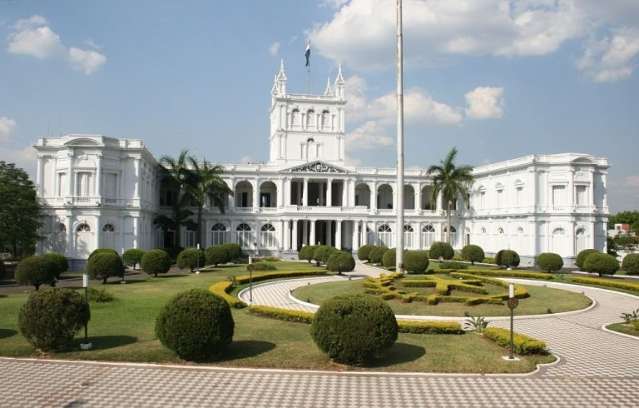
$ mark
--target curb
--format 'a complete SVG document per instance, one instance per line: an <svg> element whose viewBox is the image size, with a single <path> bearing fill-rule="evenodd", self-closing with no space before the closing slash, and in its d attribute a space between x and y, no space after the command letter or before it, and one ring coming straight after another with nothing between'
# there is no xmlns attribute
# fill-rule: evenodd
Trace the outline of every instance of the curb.
<svg viewBox="0 0 639 408"><path fill-rule="evenodd" d="M639 337L616 331L608 329L607 326L615 323L606 323L601 326L601 330L620 336L630 338L634 340L639 341Z"/></svg>

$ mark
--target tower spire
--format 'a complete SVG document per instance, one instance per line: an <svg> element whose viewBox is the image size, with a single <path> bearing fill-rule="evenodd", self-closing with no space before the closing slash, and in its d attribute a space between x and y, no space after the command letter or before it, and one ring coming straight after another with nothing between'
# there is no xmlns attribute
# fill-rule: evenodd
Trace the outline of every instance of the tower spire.
<svg viewBox="0 0 639 408"><path fill-rule="evenodd" d="M342 73L342 67L340 63L338 66L338 71L337 76L335 82L335 96L342 99L344 98L344 84L345 82Z"/></svg>
<svg viewBox="0 0 639 408"><path fill-rule="evenodd" d="M280 95L286 95L286 83L287 79L285 71L284 63L284 59L281 59L279 72L277 74L275 78L275 80Z"/></svg>
<svg viewBox="0 0 639 408"><path fill-rule="evenodd" d="M324 92L324 96L331 96L333 95L333 91L331 85L330 76L327 80L326 87Z"/></svg>

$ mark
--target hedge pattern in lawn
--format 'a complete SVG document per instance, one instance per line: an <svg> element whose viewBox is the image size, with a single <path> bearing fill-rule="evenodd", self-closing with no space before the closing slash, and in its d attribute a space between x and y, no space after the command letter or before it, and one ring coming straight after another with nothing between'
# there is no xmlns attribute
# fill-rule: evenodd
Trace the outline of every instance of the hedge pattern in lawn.
<svg viewBox="0 0 639 408"><path fill-rule="evenodd" d="M629 275L639 275L639 254L635 253L633 254L629 254L624 257L622 265L622 269Z"/></svg>
<svg viewBox="0 0 639 408"><path fill-rule="evenodd" d="M442 259L449 260L453 258L455 254L453 248L449 243L443 242L433 242L430 248L429 253L430 257L434 259Z"/></svg>
<svg viewBox="0 0 639 408"><path fill-rule="evenodd" d="M562 258L559 254L548 252L539 254L536 258L536 263L539 268L544 271L551 273L560 271L563 267L564 263Z"/></svg>
<svg viewBox="0 0 639 408"><path fill-rule="evenodd" d="M408 274L421 274L425 273L429 265L429 255L428 251L420 250L410 250L405 252L404 259L404 266Z"/></svg>
<svg viewBox="0 0 639 408"><path fill-rule="evenodd" d="M211 265L216 266L229 262L231 258L229 252L226 248L221 245L217 245L215 246L211 246L206 249L205 260L207 265Z"/></svg>
<svg viewBox="0 0 639 408"><path fill-rule="evenodd" d="M334 251L328 260L327 265L327 270L332 272L336 272L340 274L343 272L350 272L354 270L356 264L354 259L351 253L343 251Z"/></svg>
<svg viewBox="0 0 639 408"><path fill-rule="evenodd" d="M88 323L90 316L89 307L82 295L71 289L63 288L52 288L32 293L20 310L18 320L18 325L20 332L28 342L38 349L45 351L63 350L69 346L77 332Z"/></svg>
<svg viewBox="0 0 639 408"><path fill-rule="evenodd" d="M370 250L375 246L366 244L367 245L362 245L358 250L357 255L359 260L363 261L367 261L369 257Z"/></svg>
<svg viewBox="0 0 639 408"><path fill-rule="evenodd" d="M516 251L507 249L503 249L496 253L495 260L496 264L502 266L510 268L511 267L515 267L519 266L520 262L520 257Z"/></svg>
<svg viewBox="0 0 639 408"><path fill-rule="evenodd" d="M381 264L383 260L383 257L387 249L386 247L380 246L374 246L369 253L369 256L368 261L373 264Z"/></svg>
<svg viewBox="0 0 639 408"><path fill-rule="evenodd" d="M386 268L394 268L396 265L396 248L386 249L382 258L382 265Z"/></svg>
<svg viewBox="0 0 639 408"><path fill-rule="evenodd" d="M591 254L596 253L600 253L600 251L593 249L586 249L579 252L576 258L575 263L578 268L582 269L584 266L585 261L587 257Z"/></svg>
<svg viewBox="0 0 639 408"><path fill-rule="evenodd" d="M17 266L15 277L16 281L20 284L34 286L37 291L42 284L48 284L53 285L56 277L56 266L41 256L30 256L21 260Z"/></svg>
<svg viewBox="0 0 639 408"><path fill-rule="evenodd" d="M365 364L371 362L394 344L398 336L398 325L392 309L384 302L374 297L365 295L351 295L349 296L338 296L328 300L321 305L315 316L311 325L311 336L318 347L336 361L349 364Z"/></svg>
<svg viewBox="0 0 639 408"><path fill-rule="evenodd" d="M514 350L516 354L524 355L533 354L548 354L547 347L544 342L519 333L514 333L513 340ZM495 342L502 347L510 347L510 331L507 329L490 327L483 330L483 336Z"/></svg>
<svg viewBox="0 0 639 408"><path fill-rule="evenodd" d="M472 265L476 262L481 262L485 259L485 254L483 250L480 246L470 244L463 247L461 254L462 259L471 262Z"/></svg>
<svg viewBox="0 0 639 408"><path fill-rule="evenodd" d="M313 259L314 253L317 246L313 245L306 245L301 248L298 254L298 258L301 260L305 260L309 263L311 263Z"/></svg>
<svg viewBox="0 0 639 408"><path fill-rule="evenodd" d="M158 274L167 273L171 267L172 261L168 253L161 249L153 249L145 253L142 259L141 265L143 270L148 274L153 274L156 278Z"/></svg>
<svg viewBox="0 0 639 408"><path fill-rule="evenodd" d="M88 259L86 269L87 273L94 279L101 279L103 283L106 283L109 277L118 277L122 278L124 276L125 268L119 255L106 251L104 252L97 253Z"/></svg>
<svg viewBox="0 0 639 408"><path fill-rule="evenodd" d="M333 247L326 245L320 245L315 247L313 254L313 258L316 262L317 266L319 266L322 264L326 264L331 255L337 250Z"/></svg>
<svg viewBox="0 0 639 408"><path fill-rule="evenodd" d="M205 290L199 289L193 289L178 294L163 307L156 321L155 333L162 344L173 351L182 359L193 361L201 361L221 354L232 341L234 330L234 322L229 305L222 299Z"/></svg>
<svg viewBox="0 0 639 408"><path fill-rule="evenodd" d="M137 248L132 248L127 250L123 253L122 257L124 264L134 269L140 264L145 252L144 250Z"/></svg>
<svg viewBox="0 0 639 408"><path fill-rule="evenodd" d="M619 263L615 257L611 255L600 253L594 253L587 256L584 262L583 269L588 272L596 273L600 276L605 275L614 275L618 271L620 267Z"/></svg>
<svg viewBox="0 0 639 408"><path fill-rule="evenodd" d="M183 269L189 269L192 273L195 268L203 267L205 264L205 255L203 249L191 248L187 248L180 252L177 258L177 264L178 268Z"/></svg>
<svg viewBox="0 0 639 408"><path fill-rule="evenodd" d="M67 271L69 266L67 258L63 255L59 253L54 252L50 252L43 255L42 256L46 261L51 263L55 274L55 278L59 279L61 274Z"/></svg>

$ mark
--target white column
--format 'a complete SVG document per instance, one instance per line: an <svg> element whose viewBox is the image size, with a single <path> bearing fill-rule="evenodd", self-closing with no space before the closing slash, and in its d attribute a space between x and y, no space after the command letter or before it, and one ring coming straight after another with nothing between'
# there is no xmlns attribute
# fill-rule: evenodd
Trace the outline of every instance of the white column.
<svg viewBox="0 0 639 408"><path fill-rule="evenodd" d="M298 220L294 219L293 221L292 219L292 233L290 245L290 249L297 251L298 247L297 248L298 242Z"/></svg>
<svg viewBox="0 0 639 408"><path fill-rule="evenodd" d="M418 183L413 185L413 189L415 190L414 199L415 197L415 203L414 208L419 212L417 213L421 212L422 208L421 202L422 200L421 195L422 193L421 188L421 184Z"/></svg>
<svg viewBox="0 0 639 408"><path fill-rule="evenodd" d="M329 219L329 221L326 221L326 245L332 246L333 245L332 234L332 223Z"/></svg>
<svg viewBox="0 0 639 408"><path fill-rule="evenodd" d="M74 161L74 157L73 150L71 150L68 154L68 162L69 160L68 169L68 184L67 195L73 197L75 196L75 192Z"/></svg>
<svg viewBox="0 0 639 408"><path fill-rule="evenodd" d="M277 192L276 196L277 198L276 207L280 207L283 206L285 193L285 184L284 180L279 179L281 180L277 180L276 187L277 185Z"/></svg>
<svg viewBox="0 0 639 408"><path fill-rule="evenodd" d="M443 206L443 197L441 193L437 196L436 206L437 212L441 214L441 212L442 214L444 209Z"/></svg>
<svg viewBox="0 0 639 408"><path fill-rule="evenodd" d="M259 179L256 179L255 181L250 184L253 184L253 211L257 211L258 210L260 205L259 198Z"/></svg>
<svg viewBox="0 0 639 408"><path fill-rule="evenodd" d="M422 227L423 229L422 223L419 222L415 225L417 225L417 229L415 233L417 234L416 239L416 246L418 250L421 250L423 248L422 235Z"/></svg>
<svg viewBox="0 0 639 408"><path fill-rule="evenodd" d="M359 228L360 222L358 221L353 221L352 240L352 250L356 252L359 248L359 239L360 237L359 232Z"/></svg>
<svg viewBox="0 0 639 408"><path fill-rule="evenodd" d="M307 220L303 220L302 223L302 233L303 231L302 244L305 245L309 245L308 234L309 221Z"/></svg>
<svg viewBox="0 0 639 408"><path fill-rule="evenodd" d="M101 218L99 215L95 217L96 222L95 231L95 249L96 249L100 248L101 244L101 235L102 229L101 222Z"/></svg>
<svg viewBox="0 0 639 408"><path fill-rule="evenodd" d="M331 207L332 205L332 188L333 180L329 178L328 180L327 178L327 194L325 207Z"/></svg>
<svg viewBox="0 0 639 408"><path fill-rule="evenodd" d="M336 224L336 230L335 247L338 249L342 249L342 221L337 219Z"/></svg>
<svg viewBox="0 0 639 408"><path fill-rule="evenodd" d="M291 179L287 177L285 179L284 177L284 182L282 198L282 202L278 203L279 208L280 207L290 205L291 189Z"/></svg>
<svg viewBox="0 0 639 408"><path fill-rule="evenodd" d="M134 191L134 199L139 200L140 196L140 159L135 157L134 162L134 174L135 178ZM137 204L139 207L139 202Z"/></svg>
<svg viewBox="0 0 639 408"><path fill-rule="evenodd" d="M344 206L353 207L355 206L355 180L348 179L346 184L345 185L345 196L346 198L344 202Z"/></svg>
<svg viewBox="0 0 639 408"><path fill-rule="evenodd" d="M303 198L303 206L308 206L308 180L309 182L308 178L304 178L303 183L303 190L302 194Z"/></svg>
<svg viewBox="0 0 639 408"><path fill-rule="evenodd" d="M288 221L282 220L280 223L280 232L279 236L280 236L278 248L281 250L287 249L286 240L288 229Z"/></svg>
<svg viewBox="0 0 639 408"><path fill-rule="evenodd" d="M42 164L43 158L38 156L37 161L36 182L37 191L39 196L42 197L43 195L44 190L43 171L43 162Z"/></svg>
<svg viewBox="0 0 639 408"><path fill-rule="evenodd" d="M309 245L315 245L316 242L315 237L315 228L316 220L311 220L310 223L310 230Z"/></svg>
<svg viewBox="0 0 639 408"><path fill-rule="evenodd" d="M372 183L369 187L371 191L371 199L370 197L371 205L371 209L374 211L378 210L377 209L377 198L378 194L377 189L377 183Z"/></svg>
<svg viewBox="0 0 639 408"><path fill-rule="evenodd" d="M367 227L368 224L367 221L362 220L361 225L362 228L361 233L361 244L362 246L368 244Z"/></svg>
<svg viewBox="0 0 639 408"><path fill-rule="evenodd" d="M101 183L102 185L102 154L97 155L96 166L96 175L95 192L95 196L101 198L102 196Z"/></svg>

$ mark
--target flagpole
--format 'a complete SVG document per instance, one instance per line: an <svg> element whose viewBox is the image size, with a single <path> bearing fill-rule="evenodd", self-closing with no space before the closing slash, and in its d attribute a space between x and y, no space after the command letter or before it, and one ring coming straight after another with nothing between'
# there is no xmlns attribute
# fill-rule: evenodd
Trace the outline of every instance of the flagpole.
<svg viewBox="0 0 639 408"><path fill-rule="evenodd" d="M397 205L396 212L397 216L396 229L396 271L403 273L404 271L403 253L404 247L404 118L403 111L404 107L403 94L403 39L402 16L402 0L397 0L396 6L397 30L397 112L397 178L396 183Z"/></svg>

